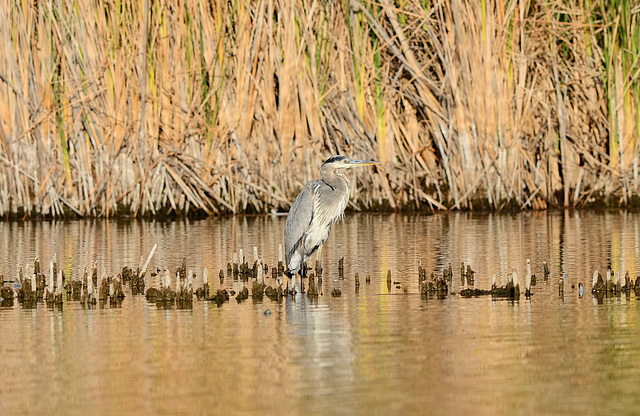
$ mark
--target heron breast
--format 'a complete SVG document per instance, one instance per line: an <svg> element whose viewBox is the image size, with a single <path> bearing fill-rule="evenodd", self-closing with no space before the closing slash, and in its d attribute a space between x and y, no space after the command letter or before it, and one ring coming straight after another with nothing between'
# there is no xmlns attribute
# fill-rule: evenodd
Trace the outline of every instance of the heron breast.
<svg viewBox="0 0 640 416"><path fill-rule="evenodd" d="M312 223L308 230L306 234L305 244L305 248L309 256L319 245L321 245L328 239L331 224L326 225L317 223Z"/></svg>
<svg viewBox="0 0 640 416"><path fill-rule="evenodd" d="M348 194L344 195L340 195L335 202L328 204L322 204L322 197L315 196L314 205L314 211L313 218L306 233L305 247L308 248L309 253L327 240L332 224L342 218L348 201Z"/></svg>

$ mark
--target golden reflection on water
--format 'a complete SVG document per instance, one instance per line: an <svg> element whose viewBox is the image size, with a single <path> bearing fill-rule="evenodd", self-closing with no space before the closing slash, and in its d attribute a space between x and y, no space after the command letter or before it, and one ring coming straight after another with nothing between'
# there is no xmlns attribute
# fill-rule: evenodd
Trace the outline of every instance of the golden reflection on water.
<svg viewBox="0 0 640 416"><path fill-rule="evenodd" d="M559 213L396 215L347 214L345 222L335 226L325 248L324 295L312 302L302 295L282 303L245 301L239 305L233 298L221 307L197 300L192 309L158 308L141 297L128 295L120 308L87 307L68 301L61 310L41 304L31 310L17 304L0 308L0 414L286 414L291 413L352 414L427 413L431 414L596 413L632 413L638 401L637 384L640 374L638 304L634 294L597 301L588 292L580 299L576 288L579 281L590 289L593 270L611 267L617 272L629 271L634 280L639 273L639 214L623 212L564 212ZM84 221L25 223L0 223L0 243L9 248L0 253L0 273L8 280L14 279L17 269L39 256L46 268L54 252L67 274L75 278L96 259L100 273L116 274L124 265L135 267L156 242L159 246L150 267L174 270L184 257L200 278L203 266L209 268L214 288L240 289L243 283L227 279L221 284L216 275L241 247L250 260L254 245L270 266L275 266L285 218L272 216L193 221L157 222ZM453 294L444 299L422 299L418 293L417 264L439 274L451 262L455 274L450 290L460 291L460 262L470 263L476 272L476 287L488 289L493 274L503 275L516 268L523 282L525 260L529 258L538 279L532 298L509 301L485 297L465 299ZM563 271L569 274L565 294L558 294L558 278ZM542 261L548 261L552 275L547 282L542 279ZM338 279L337 261L345 256L345 279ZM361 285L356 293L353 275L359 272ZM329 291L340 287L343 296L332 298ZM387 269L396 283L387 288ZM366 275L371 275L371 285L363 283Z"/></svg>

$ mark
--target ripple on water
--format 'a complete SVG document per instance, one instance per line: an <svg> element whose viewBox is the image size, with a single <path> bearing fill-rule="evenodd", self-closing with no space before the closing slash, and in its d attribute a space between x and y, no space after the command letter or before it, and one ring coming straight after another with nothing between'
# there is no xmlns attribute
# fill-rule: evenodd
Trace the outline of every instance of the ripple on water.
<svg viewBox="0 0 640 416"><path fill-rule="evenodd" d="M193 413L256 414L272 413L379 414L525 414L629 412L638 404L636 386L640 375L638 304L634 295L596 301L588 291L581 299L576 286L581 282L589 289L593 270L629 270L632 277L640 274L636 244L640 231L639 214L571 212L498 215L467 213L427 215L350 215L334 228L325 248L324 294L313 302L303 295L277 303L269 300L236 302L233 298L221 307L197 300L189 310L162 309L130 293L119 308L86 308L75 302L66 302L62 311L41 305L27 310L15 302L13 307L0 307L0 375L0 414L41 413ZM213 278L241 247L248 254L257 246L268 264L275 266L285 218L238 217L205 221L0 223L0 243L13 249L0 252L0 273L11 279L17 269L39 256L45 265L55 252L61 266L73 279L97 259L100 272L117 273L124 265L135 267L155 243L159 244L150 267L174 270L183 259L199 276L205 266ZM454 294L442 299L420 297L416 271L419 260L428 272L440 273L451 262L454 275L450 290L460 291L459 263L471 264L476 273L475 286L487 290L495 273L499 278L516 268L522 282L527 257L539 279L530 299L494 300L489 297L463 298ZM239 290L243 283L210 278L213 287ZM568 274L564 294L558 294L558 278L564 271ZM542 261L548 261L551 272L548 282L542 279ZM344 256L344 279L338 278L337 260ZM386 276L390 269L394 283L388 290ZM355 290L354 273L360 274L360 289ZM328 294L337 287L343 295L335 298Z"/></svg>

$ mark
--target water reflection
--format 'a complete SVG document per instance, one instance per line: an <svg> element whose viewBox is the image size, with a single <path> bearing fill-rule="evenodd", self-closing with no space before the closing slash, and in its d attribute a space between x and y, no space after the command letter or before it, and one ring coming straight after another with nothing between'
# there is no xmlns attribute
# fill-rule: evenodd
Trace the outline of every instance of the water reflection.
<svg viewBox="0 0 640 416"><path fill-rule="evenodd" d="M639 274L639 214L623 212L561 212L557 213L398 215L347 215L345 222L334 227L325 249L324 295L312 302L303 295L278 303L270 301L237 303L233 298L221 307L197 301L190 310L160 309L139 296L128 296L120 308L86 308L75 302L66 302L61 311L41 304L31 310L17 304L0 308L0 375L0 413L203 413L208 414L285 413L378 414L382 413L483 414L633 412L636 399L640 339L635 295L608 298L599 304L589 293L593 270L629 271L633 279ZM268 216L165 222L84 221L28 223L0 223L0 241L6 249L0 252L0 274L12 280L18 267L38 257L46 264L54 253L69 276L78 277L82 269L97 260L100 273L116 273L124 266L136 266L155 243L159 244L151 267L175 269L185 257L188 265L200 275L203 267L209 267L214 286L238 290L244 283L226 279L221 285L215 276L241 248L251 258L254 245L271 266L275 266L285 218ZM416 273L419 260L428 271L441 272L450 262L457 278L462 260L476 270L476 287L489 288L492 274L502 275L514 268L523 276L526 258L530 258L533 270L540 277L542 260L550 263L551 275L547 282L539 277L530 300L511 301L449 296L444 300L420 298ZM568 273L568 282L563 295L556 290L560 273ZM338 279L337 259L345 258L345 279ZM401 289L385 285L388 269ZM361 286L356 294L353 273L361 275ZM583 299L578 297L579 281L588 289ZM328 291L339 287L343 296L334 298ZM460 280L454 278L452 291L459 290ZM365 275L371 275L371 284L364 284Z"/></svg>

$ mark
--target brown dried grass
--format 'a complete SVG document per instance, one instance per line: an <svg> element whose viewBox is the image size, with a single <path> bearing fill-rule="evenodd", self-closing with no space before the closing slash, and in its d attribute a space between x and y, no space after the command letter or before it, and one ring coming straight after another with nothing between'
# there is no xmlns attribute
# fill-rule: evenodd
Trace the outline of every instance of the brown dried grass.
<svg viewBox="0 0 640 416"><path fill-rule="evenodd" d="M541 209L551 206L584 205L599 197L629 205L638 192L638 60L628 59L629 51L637 50L639 9L621 0L612 13L603 4L526 1L438 2L345 0L341 2L263 0L167 3L157 2L17 2L4 0L0 7L0 20L13 23L0 29L0 130L0 215L61 216L71 212L84 216L264 212L285 210L305 182L317 175L319 164L332 153L383 161L383 168L358 171L351 208L435 209L515 207Z"/></svg>

